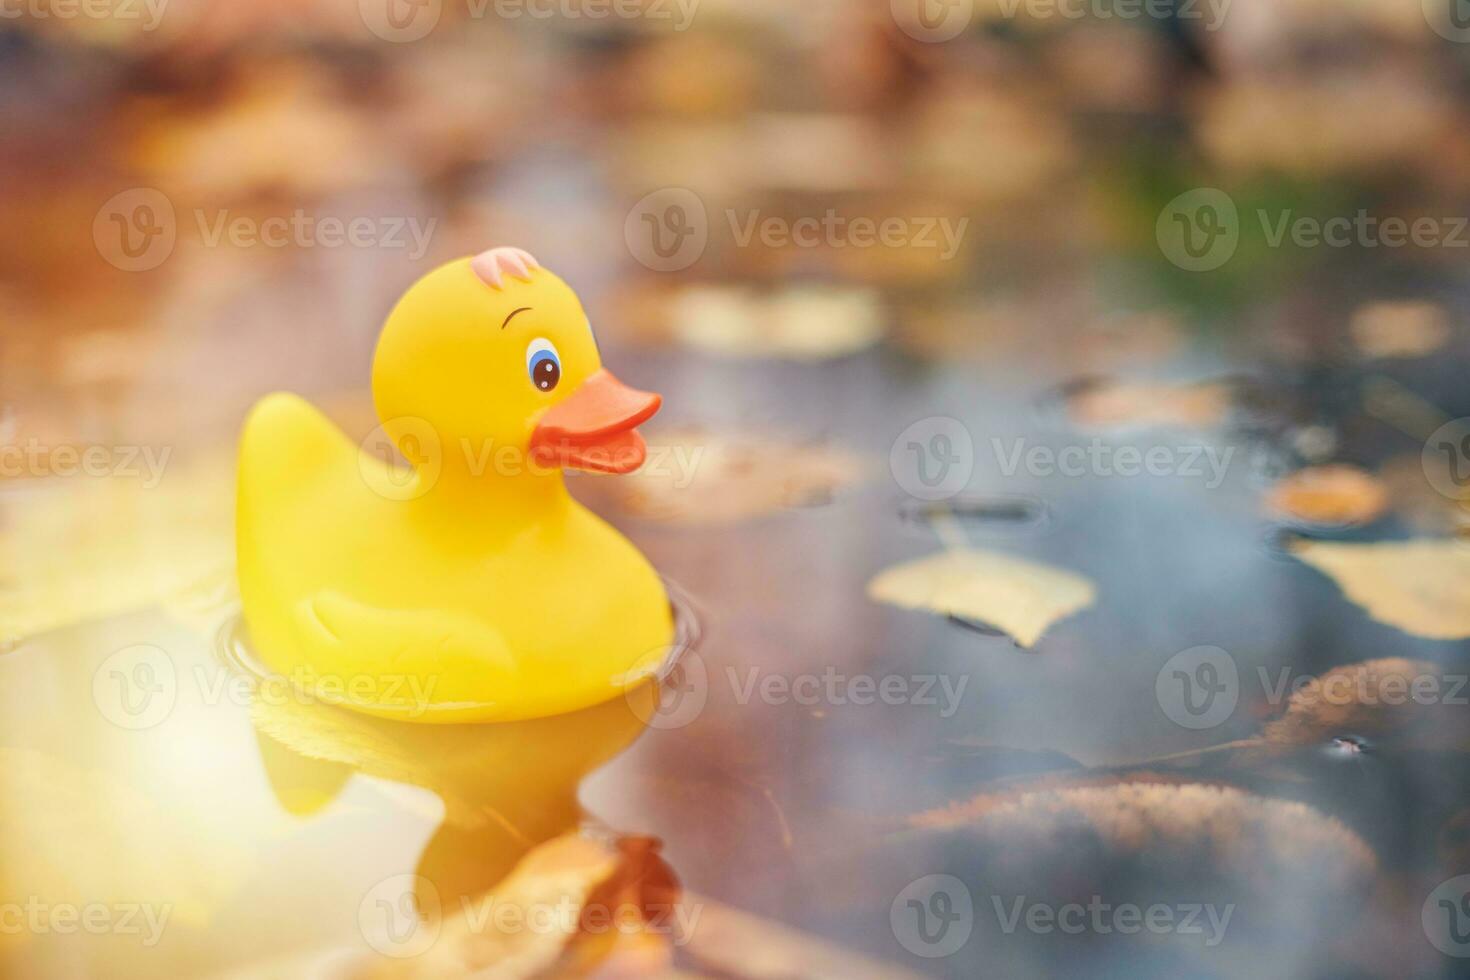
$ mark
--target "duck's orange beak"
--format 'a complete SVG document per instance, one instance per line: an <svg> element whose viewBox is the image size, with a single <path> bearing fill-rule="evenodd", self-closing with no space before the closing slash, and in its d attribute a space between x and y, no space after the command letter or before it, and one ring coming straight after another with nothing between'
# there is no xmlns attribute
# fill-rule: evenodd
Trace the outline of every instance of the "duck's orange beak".
<svg viewBox="0 0 1470 980"><path fill-rule="evenodd" d="M531 460L539 466L558 466L614 474L629 474L644 463L647 445L635 428L657 412L661 404L661 396L627 387L605 369L599 369L585 380L572 395L545 412L530 440Z"/></svg>

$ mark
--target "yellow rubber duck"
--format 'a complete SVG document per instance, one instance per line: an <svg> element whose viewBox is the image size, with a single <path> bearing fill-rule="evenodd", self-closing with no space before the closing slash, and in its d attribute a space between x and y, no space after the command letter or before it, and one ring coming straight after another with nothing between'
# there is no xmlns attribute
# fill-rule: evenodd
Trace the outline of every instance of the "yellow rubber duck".
<svg viewBox="0 0 1470 980"><path fill-rule="evenodd" d="M647 450L635 427L658 411L660 396L626 387L603 367L590 324L574 291L522 249L499 248L438 267L409 288L389 316L378 341L371 384L382 431L412 465L407 469L363 451L305 400L283 392L263 398L246 420L240 446L237 518L238 574L245 622L255 654L266 666L335 701L380 716L427 722L516 721L576 710L616 696L650 675L671 648L674 628L669 599L653 566L627 539L572 498L564 485L563 468L627 474L642 464Z"/></svg>

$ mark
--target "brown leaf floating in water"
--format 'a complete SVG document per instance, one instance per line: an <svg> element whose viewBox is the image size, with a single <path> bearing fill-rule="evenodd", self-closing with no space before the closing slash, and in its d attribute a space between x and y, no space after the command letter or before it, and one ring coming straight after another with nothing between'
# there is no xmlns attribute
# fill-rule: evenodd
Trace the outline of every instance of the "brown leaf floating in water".
<svg viewBox="0 0 1470 980"><path fill-rule="evenodd" d="M1348 599L1364 608L1372 618L1412 634L1433 639L1449 640L1470 637L1470 544L1452 539L1418 539L1360 544L1300 540L1291 545L1292 554L1337 582Z"/></svg>

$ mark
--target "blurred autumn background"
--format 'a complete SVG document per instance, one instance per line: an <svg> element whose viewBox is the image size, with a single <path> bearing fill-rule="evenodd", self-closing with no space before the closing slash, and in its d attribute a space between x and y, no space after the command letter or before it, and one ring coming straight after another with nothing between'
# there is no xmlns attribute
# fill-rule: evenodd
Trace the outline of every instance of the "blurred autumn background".
<svg viewBox="0 0 1470 980"><path fill-rule="evenodd" d="M0 0L0 640L6 692L0 830L13 893L55 887L75 896L187 891L191 910L156 949L108 952L121 975L545 976L1453 976L1470 949L1470 707L1457 697L1470 653L1470 421L1470 7L1455 0ZM572 796L591 759L539 796L511 780L519 748L385 736L244 712L172 718L174 742L205 746L181 777L98 718L87 688L97 661L127 643L162 643L179 662L208 657L231 600L231 452L243 413L269 390L305 393L357 438L375 426L366 387L375 337L396 296L436 264L497 245L522 246L579 290L609 366L667 401L648 438L678 465L574 486L688 592L702 626L696 714L659 725ZM612 894L649 908L682 893L711 916L684 942L557 934L523 946L452 925L428 956L325 968L313 949L363 946L357 902L378 878L416 871L444 896L501 895ZM1099 894L1116 904L1232 907L1222 943L1183 931L1005 929L1012 900L1081 906ZM101 952L0 935L6 976L105 976ZM794 701L793 677L934 679L937 705L836 696ZM396 793L329 808L351 771L437 793L429 809ZM960 880L974 903L958 946L925 928L962 914L931 874ZM210 797L274 822L257 838L208 809ZM73 815L58 837L97 842L84 860L43 846L59 811ZM1230 711L1200 722L1188 683L1228 695ZM132 790L107 781L126 758Z"/></svg>

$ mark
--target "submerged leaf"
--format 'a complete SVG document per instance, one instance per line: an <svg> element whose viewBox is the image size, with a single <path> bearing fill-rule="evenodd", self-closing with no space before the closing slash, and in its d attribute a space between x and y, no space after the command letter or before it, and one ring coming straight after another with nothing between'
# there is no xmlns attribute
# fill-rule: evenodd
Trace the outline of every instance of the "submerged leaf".
<svg viewBox="0 0 1470 980"><path fill-rule="evenodd" d="M868 289L798 288L763 297L740 289L702 287L685 291L674 299L669 315L672 332L679 341L692 348L728 357L768 357L805 361L835 358L866 349L881 340L884 329L876 295Z"/></svg>
<svg viewBox="0 0 1470 980"><path fill-rule="evenodd" d="M1446 640L1470 637L1470 544L1450 539L1422 539L1361 544L1307 541L1296 542L1291 549L1297 557L1336 581L1348 599L1363 607L1374 619L1415 635Z"/></svg>
<svg viewBox="0 0 1470 980"><path fill-rule="evenodd" d="M875 600L910 609L920 609L949 616L977 620L999 627L1024 647L1032 647L1051 624L1090 606L1096 599L1095 584L1081 575L998 552L967 548L948 551L897 565L882 572L868 584L868 595Z"/></svg>
<svg viewBox="0 0 1470 980"><path fill-rule="evenodd" d="M1210 428L1222 424L1232 405L1231 387L1223 382L1180 384L1113 381L1104 381L1083 386L1069 397L1067 408L1072 421L1085 428L1120 428L1166 426L1190 428Z"/></svg>
<svg viewBox="0 0 1470 980"><path fill-rule="evenodd" d="M1374 476L1356 467L1342 464L1333 464L1302 469L1283 478L1268 493L1267 504L1276 514L1314 524L1329 525L1367 524L1380 516L1388 505L1388 493L1383 483Z"/></svg>
<svg viewBox="0 0 1470 980"><path fill-rule="evenodd" d="M1365 305L1354 312L1351 322L1351 331L1355 345L1365 356L1377 358L1416 357L1430 353L1442 347L1449 339L1450 331L1448 314L1442 306L1432 302L1412 301L1378 302Z"/></svg>

